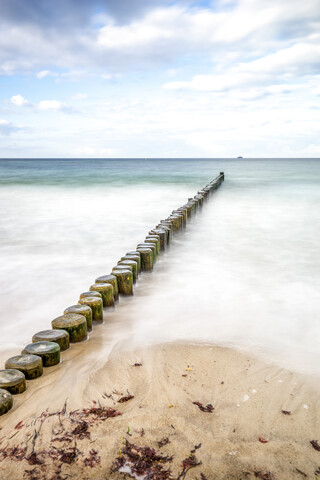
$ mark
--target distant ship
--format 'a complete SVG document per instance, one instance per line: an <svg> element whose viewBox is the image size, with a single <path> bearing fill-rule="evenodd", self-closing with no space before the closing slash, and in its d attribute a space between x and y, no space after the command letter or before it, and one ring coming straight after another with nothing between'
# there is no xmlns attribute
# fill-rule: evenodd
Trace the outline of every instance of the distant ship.
<svg viewBox="0 0 320 480"><path fill-rule="evenodd" d="M242 156L238 156L237 159L242 159L243 157Z"/></svg>

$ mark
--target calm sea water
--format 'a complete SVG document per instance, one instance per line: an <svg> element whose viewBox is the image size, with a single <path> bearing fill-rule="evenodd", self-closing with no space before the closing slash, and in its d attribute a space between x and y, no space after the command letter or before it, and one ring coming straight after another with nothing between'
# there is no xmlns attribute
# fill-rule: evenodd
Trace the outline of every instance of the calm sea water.
<svg viewBox="0 0 320 480"><path fill-rule="evenodd" d="M132 326L128 340L132 344L147 344L155 342L181 340L229 345L255 353L276 363L295 369L320 374L320 269L319 246L320 218L320 161L311 159L167 160L31 160L0 160L0 198L1 214L0 237L1 274L0 283L0 359L5 360L8 352L19 352L35 332L50 327L51 320L62 313L67 306L77 303L79 293L87 290L97 276L109 273L120 257L143 240L148 231L221 171L225 171L225 182L189 225L185 232L176 237L171 249L157 264L153 274L144 277L126 311Z"/></svg>

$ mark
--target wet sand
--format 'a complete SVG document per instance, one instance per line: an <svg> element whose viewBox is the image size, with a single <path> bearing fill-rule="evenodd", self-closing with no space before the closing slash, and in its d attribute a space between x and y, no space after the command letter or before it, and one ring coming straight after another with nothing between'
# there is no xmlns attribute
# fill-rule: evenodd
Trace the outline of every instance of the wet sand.
<svg viewBox="0 0 320 480"><path fill-rule="evenodd" d="M121 479L125 478L152 479L251 479L256 478L282 480L309 478L314 479L320 464L320 454L309 441L320 440L320 395L302 376L250 357L233 349L197 344L170 343L145 347L130 347L127 336L107 343L102 325L97 327L89 342L73 345L69 351L63 353L62 365L46 369L43 377L28 383L27 392L15 397L14 410L0 419L0 480L15 479ZM154 463L161 470L149 477L144 474L133 474L132 449L130 445L153 448L163 458ZM107 410L111 418L103 419L98 415ZM150 450L134 451L141 458ZM121 399L130 395L134 398L118 403ZM16 446L24 450L20 451L9 450ZM166 461L165 455L172 456L172 461ZM99 410L84 411L92 407Z"/></svg>

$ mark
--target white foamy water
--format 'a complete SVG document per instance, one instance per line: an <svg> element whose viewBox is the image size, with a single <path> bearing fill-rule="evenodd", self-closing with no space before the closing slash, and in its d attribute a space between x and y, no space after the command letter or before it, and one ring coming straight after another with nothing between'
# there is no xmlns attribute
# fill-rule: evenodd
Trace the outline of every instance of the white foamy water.
<svg viewBox="0 0 320 480"><path fill-rule="evenodd" d="M128 333L128 345L180 340L234 346L259 355L283 366L316 374L320 374L320 294L320 266L318 239L320 228L320 161L276 161L243 162L221 161L204 164L191 166L176 162L174 172L162 171L158 163L152 179L140 181L138 173L133 181L91 181L69 185L67 181L61 183L43 184L37 180L30 183L9 182L0 187L1 221L0 251L1 257L0 302L1 359L5 361L8 350L16 349L18 353L37 331L48 328L52 319L62 314L65 308L77 302L80 293L87 290L97 276L109 273L120 257L140 243L150 229L183 203L221 170L225 170L226 180L217 193L213 195L183 233L176 236L170 250L162 256L152 274L144 274L136 287L134 298L127 301L125 308L119 308L119 330L122 316L131 327ZM186 178L179 178L179 168L183 174L185 167L193 174Z"/></svg>

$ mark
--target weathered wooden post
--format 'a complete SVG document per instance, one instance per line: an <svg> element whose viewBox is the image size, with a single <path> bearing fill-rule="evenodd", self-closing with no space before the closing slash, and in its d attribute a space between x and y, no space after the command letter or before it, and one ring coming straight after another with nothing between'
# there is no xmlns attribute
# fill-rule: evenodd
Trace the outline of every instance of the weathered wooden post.
<svg viewBox="0 0 320 480"><path fill-rule="evenodd" d="M137 251L136 254L128 253L125 256L121 257L121 261L126 260L132 260L136 262L137 264L138 275L141 271L141 258L139 253Z"/></svg>
<svg viewBox="0 0 320 480"><path fill-rule="evenodd" d="M41 357L43 363L43 367L50 367L59 364L60 360L60 349L59 345L55 342L45 341L41 341L39 342L31 343L24 348L21 353L22 355L27 354L33 355L37 355Z"/></svg>
<svg viewBox="0 0 320 480"><path fill-rule="evenodd" d="M25 375L21 371L14 369L5 369L0 371L0 389L6 389L9 393L14 394L18 394L22 393L26 390L26 386Z"/></svg>
<svg viewBox="0 0 320 480"><path fill-rule="evenodd" d="M133 295L133 276L132 272L129 268L123 269L119 266L120 267L113 270L112 269L112 274L116 276L118 281L119 293L123 295Z"/></svg>
<svg viewBox="0 0 320 480"><path fill-rule="evenodd" d="M86 296L79 299L78 304L82 305L86 305L90 307L92 311L92 320L97 323L102 323L103 321L103 301L101 297L100 298L96 296Z"/></svg>
<svg viewBox="0 0 320 480"><path fill-rule="evenodd" d="M121 266L122 267L131 267L131 268L133 275L133 283L136 283L138 276L138 266L137 261L133 260L129 260L128 259L124 260L120 260L118 263L117 267Z"/></svg>
<svg viewBox="0 0 320 480"><path fill-rule="evenodd" d="M98 282L90 286L90 291L97 291L101 294L103 302L103 306L106 307L113 307L115 303L114 298L113 287L111 283L102 283Z"/></svg>
<svg viewBox="0 0 320 480"><path fill-rule="evenodd" d="M64 351L68 349L69 347L69 333L65 330L46 330L38 332L37 333L33 335L32 340L33 343L40 342L54 342L58 344L60 348L60 351Z"/></svg>
<svg viewBox="0 0 320 480"><path fill-rule="evenodd" d="M141 255L141 262L142 270L145 271L152 271L153 269L153 252L151 248L143 247L139 247L138 246L137 251L139 251Z"/></svg>
<svg viewBox="0 0 320 480"><path fill-rule="evenodd" d="M119 292L117 278L115 275L104 275L97 278L96 277L95 283L108 283L112 285L113 286L113 290L114 300L117 301L119 300Z"/></svg>
<svg viewBox="0 0 320 480"><path fill-rule="evenodd" d="M92 312L91 308L87 305L83 305L77 304L78 305L73 305L65 309L63 313L66 314L71 313L78 314L82 315L86 317L87 326L87 330L88 332L92 331ZM61 351L63 350L60 344Z"/></svg>
<svg viewBox="0 0 320 480"><path fill-rule="evenodd" d="M8 391L4 389L0 389L0 416L5 414L6 413L12 408L13 404L13 400L12 396Z"/></svg>
<svg viewBox="0 0 320 480"><path fill-rule="evenodd" d="M57 330L61 329L68 332L71 343L75 343L83 341L87 339L87 321L85 316L78 314L73 313L69 313L58 317L51 322L52 328ZM89 296L85 298L90 298Z"/></svg>
<svg viewBox="0 0 320 480"><path fill-rule="evenodd" d="M21 371L25 376L26 380L31 380L40 377L43 373L43 365L41 357L37 355L31 355L25 354L27 355L18 355L10 358L6 361L5 366L6 369L13 369Z"/></svg>

